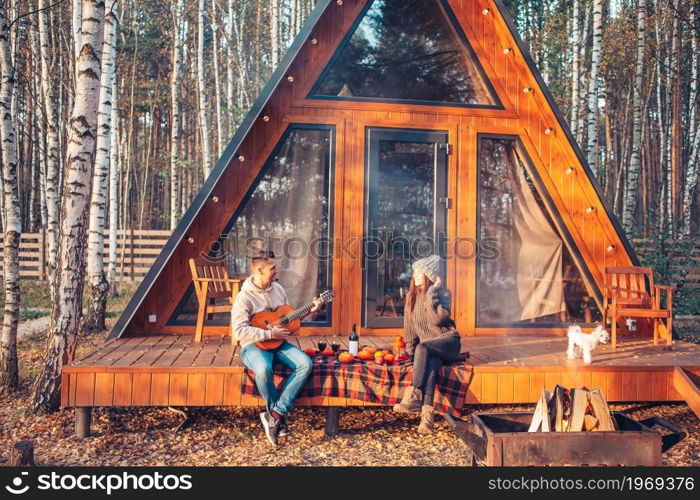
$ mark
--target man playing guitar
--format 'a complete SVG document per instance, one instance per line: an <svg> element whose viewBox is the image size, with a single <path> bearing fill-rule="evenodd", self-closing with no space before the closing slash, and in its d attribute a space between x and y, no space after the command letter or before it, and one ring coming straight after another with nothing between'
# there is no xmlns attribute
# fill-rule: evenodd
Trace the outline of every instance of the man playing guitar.
<svg viewBox="0 0 700 500"><path fill-rule="evenodd" d="M251 319L255 314L265 311L272 311L288 303L285 290L276 280L278 272L272 251L259 250L251 258L252 274L244 282L234 302L231 320L233 327L233 334L241 346L240 356L244 365L255 373L255 380L257 388L266 403L266 411L260 414L266 437L271 444L276 446L278 437L290 434L284 418L291 408L311 372L312 360L297 347L286 341L291 333L286 326L272 325L269 329L252 326ZM279 392L274 384L273 373L273 365L277 362L289 367L292 371ZM315 312L322 306L323 300L315 299L308 314ZM281 345L273 349L265 346L264 341L281 340Z"/></svg>

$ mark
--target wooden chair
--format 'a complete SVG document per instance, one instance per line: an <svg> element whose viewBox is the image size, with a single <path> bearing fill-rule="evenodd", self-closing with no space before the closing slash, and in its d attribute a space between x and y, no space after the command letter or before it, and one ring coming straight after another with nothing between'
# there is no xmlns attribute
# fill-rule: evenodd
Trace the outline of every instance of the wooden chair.
<svg viewBox="0 0 700 500"><path fill-rule="evenodd" d="M668 286L654 285L652 268L647 267L622 266L605 268L605 279L606 283L603 312L605 326L609 317L612 321L612 348L616 349L617 320L624 317L649 318L653 320L653 339L654 345L658 344L660 328L665 328L665 335L668 347L672 344L672 288ZM667 303L665 308L661 308L661 294L665 290ZM666 325L660 324L665 317Z"/></svg>
<svg viewBox="0 0 700 500"><path fill-rule="evenodd" d="M205 258L189 259L195 291L199 304L194 341L200 343L203 331L205 315L220 312L230 313L235 299L245 278L230 277L224 264L211 261ZM215 305L216 298L227 298L229 303L222 305ZM231 345L237 345L231 326Z"/></svg>

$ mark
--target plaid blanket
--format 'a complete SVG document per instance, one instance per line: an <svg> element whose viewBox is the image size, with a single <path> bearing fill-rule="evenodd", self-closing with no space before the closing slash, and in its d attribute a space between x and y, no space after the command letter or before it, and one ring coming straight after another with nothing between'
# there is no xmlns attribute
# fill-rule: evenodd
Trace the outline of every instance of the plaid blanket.
<svg viewBox="0 0 700 500"><path fill-rule="evenodd" d="M406 361L389 365L379 365L371 361L355 361L347 364L339 363L335 357L315 356L313 360L313 369L305 385L300 392L299 397L340 397L391 406L399 402L403 394L403 390L410 385L412 379L413 361ZM439 371L434 404L436 411L458 415L464 404L467 388L471 380L472 367L460 360L456 363L442 366ZM252 370L245 368L242 380L242 394L254 396L259 396ZM279 389L291 370L280 364L275 364L275 384Z"/></svg>

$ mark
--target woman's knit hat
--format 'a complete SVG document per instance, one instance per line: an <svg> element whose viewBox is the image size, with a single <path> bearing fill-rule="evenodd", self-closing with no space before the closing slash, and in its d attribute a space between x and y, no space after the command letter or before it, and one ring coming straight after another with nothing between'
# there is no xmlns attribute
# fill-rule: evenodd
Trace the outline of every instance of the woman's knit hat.
<svg viewBox="0 0 700 500"><path fill-rule="evenodd" d="M414 273L419 272L425 274L433 283L437 280L439 269L440 262L440 258L436 255L432 255L427 257L422 258L414 262L412 266Z"/></svg>

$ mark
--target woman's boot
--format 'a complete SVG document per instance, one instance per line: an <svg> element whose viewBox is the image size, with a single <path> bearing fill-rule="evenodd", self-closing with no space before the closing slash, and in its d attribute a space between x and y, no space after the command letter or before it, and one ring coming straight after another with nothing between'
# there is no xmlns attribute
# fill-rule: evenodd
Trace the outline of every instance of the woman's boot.
<svg viewBox="0 0 700 500"><path fill-rule="evenodd" d="M418 427L418 432L422 434L430 434L434 432L434 408L430 405L423 405L421 412L421 420Z"/></svg>
<svg viewBox="0 0 700 500"><path fill-rule="evenodd" d="M422 391L416 387L409 386L406 390L400 403L393 405L393 411L401 413L416 413L420 411L422 402Z"/></svg>

